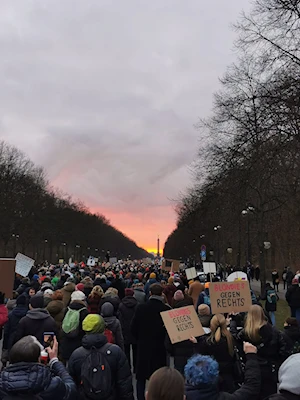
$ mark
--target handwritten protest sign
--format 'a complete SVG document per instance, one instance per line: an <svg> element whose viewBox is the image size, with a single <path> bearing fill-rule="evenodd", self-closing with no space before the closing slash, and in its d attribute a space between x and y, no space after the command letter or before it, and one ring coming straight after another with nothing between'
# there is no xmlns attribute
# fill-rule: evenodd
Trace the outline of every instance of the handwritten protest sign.
<svg viewBox="0 0 300 400"><path fill-rule="evenodd" d="M196 276L197 278L197 272L195 268L196 267L191 267L193 268L189 268L185 270L186 274L188 280L191 280L195 278Z"/></svg>
<svg viewBox="0 0 300 400"><path fill-rule="evenodd" d="M167 331L172 344L186 340L188 340L192 336L196 337L204 335L205 333L199 319L193 306L188 306L186 307L178 308L160 313Z"/></svg>
<svg viewBox="0 0 300 400"><path fill-rule="evenodd" d="M212 262L203 262L203 269L204 273L208 274L209 273L216 273L216 263Z"/></svg>
<svg viewBox="0 0 300 400"><path fill-rule="evenodd" d="M210 283L209 289L211 305L212 313L215 314L219 313L242 312L247 312L252 304L250 290L248 281L236 281L234 282L226 282Z"/></svg>
<svg viewBox="0 0 300 400"><path fill-rule="evenodd" d="M13 289L15 273L16 264L16 260L14 259L0 259L0 273L1 277L0 282L0 291L4 293L5 293L5 297L8 298L12 299L13 297Z"/></svg>
<svg viewBox="0 0 300 400"><path fill-rule="evenodd" d="M16 261L16 263L15 272L20 275L24 277L27 277L31 269L34 264L35 260L32 259L20 253L18 253L15 259Z"/></svg>

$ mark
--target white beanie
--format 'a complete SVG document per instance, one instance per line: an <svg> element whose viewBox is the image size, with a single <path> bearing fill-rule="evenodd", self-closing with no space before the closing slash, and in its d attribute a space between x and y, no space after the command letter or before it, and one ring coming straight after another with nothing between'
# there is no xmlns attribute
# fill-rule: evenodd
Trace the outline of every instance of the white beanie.
<svg viewBox="0 0 300 400"><path fill-rule="evenodd" d="M77 291L79 290L75 291L74 291L71 296L71 301L84 301L86 298L85 294L81 291Z"/></svg>
<svg viewBox="0 0 300 400"><path fill-rule="evenodd" d="M49 289L46 289L44 293L44 297L45 296L51 295L49 296L53 295L54 291L53 293L53 290Z"/></svg>
<svg viewBox="0 0 300 400"><path fill-rule="evenodd" d="M278 376L279 380L279 391L284 390L296 395L300 395L300 383L299 379L300 361L300 353L291 356L281 365Z"/></svg>

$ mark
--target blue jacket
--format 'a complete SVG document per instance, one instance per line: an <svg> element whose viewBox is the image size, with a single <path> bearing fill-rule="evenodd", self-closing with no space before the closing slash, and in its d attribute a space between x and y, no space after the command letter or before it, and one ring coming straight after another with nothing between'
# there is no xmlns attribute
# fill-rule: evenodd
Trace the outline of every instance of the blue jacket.
<svg viewBox="0 0 300 400"><path fill-rule="evenodd" d="M145 285L145 288L144 288L146 295L147 298L149 298L150 294L150 287L153 283L154 284L159 282L155 279L153 279L155 278L149 279Z"/></svg>
<svg viewBox="0 0 300 400"><path fill-rule="evenodd" d="M206 288L203 293L202 291L199 296L196 308L197 311L199 306L199 305L204 304L205 304L209 305L210 308L210 301L209 289ZM209 300L208 299L209 304L207 304L206 299L207 297Z"/></svg>
<svg viewBox="0 0 300 400"><path fill-rule="evenodd" d="M37 395L44 400L72 400L77 398L76 385L61 362L58 361L53 363L52 368L36 363L17 363L11 365L0 374L0 397L1 399L8 395L16 395L21 393L25 395Z"/></svg>

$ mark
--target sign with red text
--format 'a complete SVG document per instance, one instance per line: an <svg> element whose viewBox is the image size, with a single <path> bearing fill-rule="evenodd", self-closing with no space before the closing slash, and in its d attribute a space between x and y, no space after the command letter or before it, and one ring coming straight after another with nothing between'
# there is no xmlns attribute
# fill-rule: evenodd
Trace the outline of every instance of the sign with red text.
<svg viewBox="0 0 300 400"><path fill-rule="evenodd" d="M248 281L235 281L233 282L226 282L210 283L209 289L211 305L211 309L213 314L223 313L238 312L247 312L252 304L251 295Z"/></svg>
<svg viewBox="0 0 300 400"><path fill-rule="evenodd" d="M186 340L188 340L192 336L196 337L204 335L205 333L198 317L195 310L194 306L188 306L162 312L160 313L172 344Z"/></svg>

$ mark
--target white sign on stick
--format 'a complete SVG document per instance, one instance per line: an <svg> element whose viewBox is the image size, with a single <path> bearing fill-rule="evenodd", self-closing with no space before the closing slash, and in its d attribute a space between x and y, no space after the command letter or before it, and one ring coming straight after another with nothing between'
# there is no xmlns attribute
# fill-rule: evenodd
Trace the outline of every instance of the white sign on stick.
<svg viewBox="0 0 300 400"><path fill-rule="evenodd" d="M204 273L208 274L209 273L216 273L216 263L212 262L203 262L203 269Z"/></svg>
<svg viewBox="0 0 300 400"><path fill-rule="evenodd" d="M87 265L91 267L94 267L96 263L94 257L90 256L87 262Z"/></svg>
<svg viewBox="0 0 300 400"><path fill-rule="evenodd" d="M191 280L195 278L196 276L197 278L197 272L195 268L196 267L191 267L193 268L189 268L185 270L186 274L188 280Z"/></svg>
<svg viewBox="0 0 300 400"><path fill-rule="evenodd" d="M24 277L27 277L31 269L34 264L35 260L32 259L20 253L18 253L15 259L16 261L16 263L15 272L20 275Z"/></svg>

